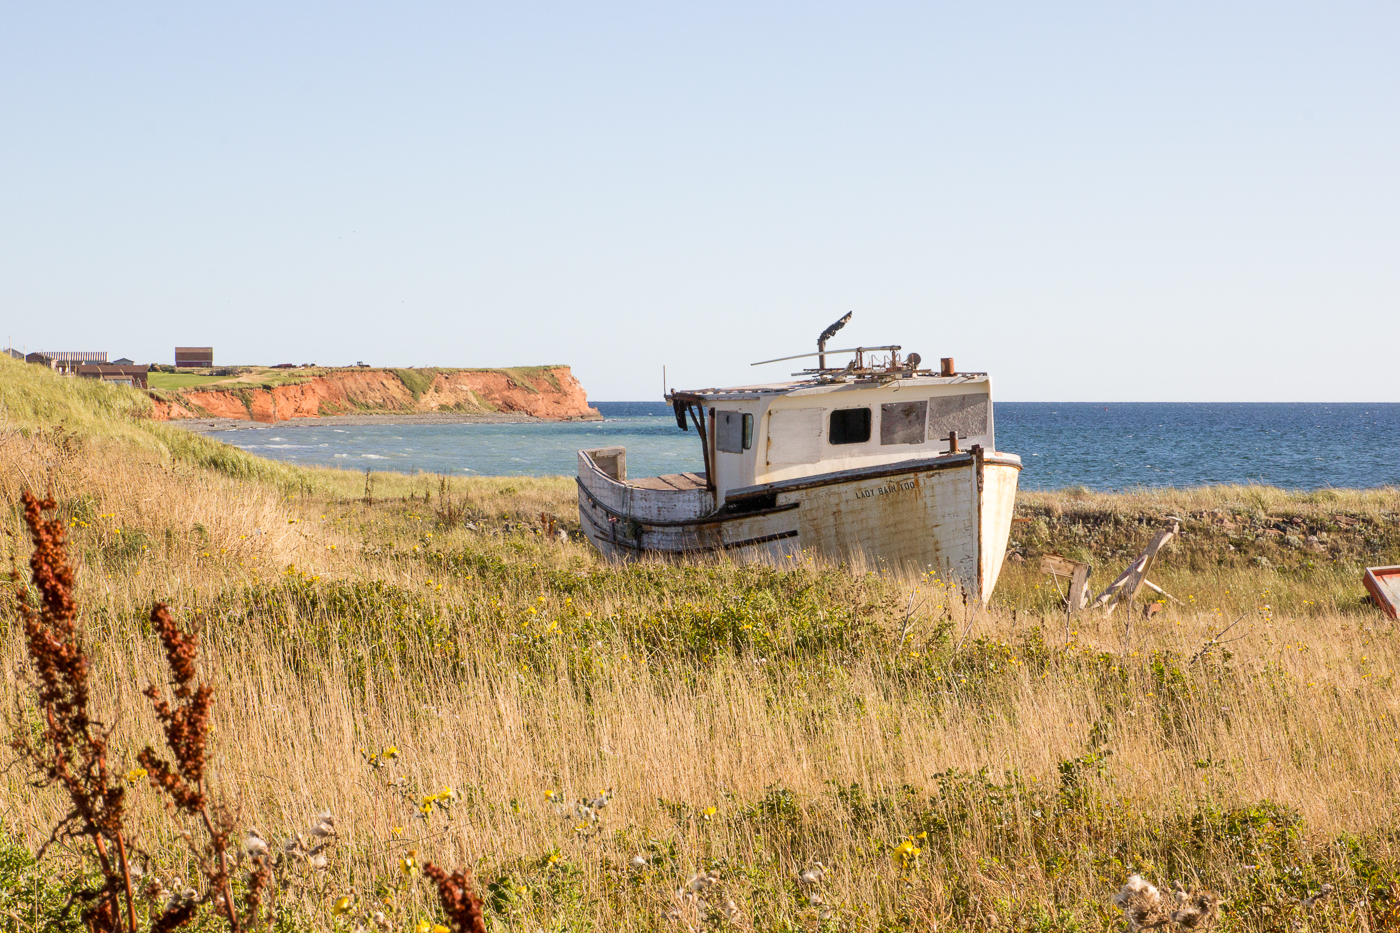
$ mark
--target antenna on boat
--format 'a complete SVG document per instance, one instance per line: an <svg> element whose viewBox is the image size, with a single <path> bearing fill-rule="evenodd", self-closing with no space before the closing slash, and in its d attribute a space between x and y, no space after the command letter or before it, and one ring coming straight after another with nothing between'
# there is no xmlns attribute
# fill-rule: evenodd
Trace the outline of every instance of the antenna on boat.
<svg viewBox="0 0 1400 933"><path fill-rule="evenodd" d="M837 349L825 351L831 353L853 353L862 354L868 351L896 351L901 349L901 345L889 345L887 346L864 347ZM808 353L756 362L751 364L755 366L798 359L804 359L816 356L823 355L818 353ZM817 372L815 369L807 372Z"/></svg>
<svg viewBox="0 0 1400 933"><path fill-rule="evenodd" d="M817 343L819 360L818 361L819 369L825 369L825 352L826 342L848 323L852 316L853 312L847 312L846 314L823 331L819 337Z"/></svg>

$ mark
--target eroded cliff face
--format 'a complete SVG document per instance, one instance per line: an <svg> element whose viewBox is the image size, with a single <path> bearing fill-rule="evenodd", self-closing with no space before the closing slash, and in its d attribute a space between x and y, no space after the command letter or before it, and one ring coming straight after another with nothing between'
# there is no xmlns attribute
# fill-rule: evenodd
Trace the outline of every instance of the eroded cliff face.
<svg viewBox="0 0 1400 933"><path fill-rule="evenodd" d="M598 412L588 406L585 391L566 366L517 370L417 370L402 378L392 370L329 372L299 383L266 388L256 385L223 384L182 390L172 396L152 398L156 420L222 418L268 422L342 414L487 413L518 414L552 420L579 420L599 417ZM404 380L417 384L417 395Z"/></svg>

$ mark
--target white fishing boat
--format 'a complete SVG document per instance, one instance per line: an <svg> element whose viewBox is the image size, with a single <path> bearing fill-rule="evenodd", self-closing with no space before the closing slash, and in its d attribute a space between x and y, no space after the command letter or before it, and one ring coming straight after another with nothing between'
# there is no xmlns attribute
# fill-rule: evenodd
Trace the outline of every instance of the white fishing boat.
<svg viewBox="0 0 1400 933"><path fill-rule="evenodd" d="M899 345L827 350L824 344L850 317L849 313L820 336L816 353L765 362L818 357L818 365L779 383L669 393L680 429L695 428L702 450L704 471L643 478L627 476L625 447L608 447L578 452L579 507L582 529L603 554L616 558L723 551L738 559L780 561L806 552L842 558L858 551L873 562L906 566L961 582L971 597L986 603L998 578L1008 542L1021 459L996 450L990 377L982 372L957 372L949 357L938 370L921 369L918 353L901 357ZM852 355L846 366L827 367L827 355Z"/></svg>

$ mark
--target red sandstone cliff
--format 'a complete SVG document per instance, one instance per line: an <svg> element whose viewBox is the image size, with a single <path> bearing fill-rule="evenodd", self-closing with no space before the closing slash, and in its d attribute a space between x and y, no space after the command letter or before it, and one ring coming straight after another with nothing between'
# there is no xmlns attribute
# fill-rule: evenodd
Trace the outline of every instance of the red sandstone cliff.
<svg viewBox="0 0 1400 933"><path fill-rule="evenodd" d="M597 419L599 413L588 406L585 392L567 366L513 370L406 370L403 379L393 370L353 370L325 372L298 383L265 388L255 383L231 382L181 390L163 397L152 396L157 421L214 417L267 422L341 414L403 414L444 412L521 414L551 420ZM416 393L405 380L417 387Z"/></svg>

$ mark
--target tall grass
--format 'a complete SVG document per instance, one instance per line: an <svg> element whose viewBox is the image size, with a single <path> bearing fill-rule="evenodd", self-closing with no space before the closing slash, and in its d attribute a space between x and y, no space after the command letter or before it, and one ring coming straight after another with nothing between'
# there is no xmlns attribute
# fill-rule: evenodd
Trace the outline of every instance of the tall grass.
<svg viewBox="0 0 1400 933"><path fill-rule="evenodd" d="M376 912L395 930L443 920L416 866L427 860L475 868L493 930L644 930L718 927L748 930L1111 929L1122 924L1110 900L1130 873L1220 892L1231 929L1379 929L1396 922L1400 711L1393 699L1399 653L1393 632L1340 568L1163 564L1153 579L1181 598L1153 618L1087 616L1067 629L1036 561L1074 538L1075 497L1028 496L1025 515L1045 524L1033 546L1025 522L995 606L979 611L943 580L806 560L781 569L710 561L608 565L577 539L561 542L540 534L542 511L576 531L572 483L562 479L472 481L380 476L367 506L358 475L302 471L290 483L216 467L158 445L72 442L32 428L0 439L0 495L9 506L22 486L53 489L74 529L79 596L113 748L133 751L160 738L138 691L162 672L161 646L144 613L159 598L200 629L208 680L215 686L213 786L235 806L239 822L277 843L330 810L341 838L327 864L284 893L278 923L285 929L374 927ZM42 929L57 913L54 882L77 864L61 855L41 870L24 859L61 814L60 802L6 771L0 782L11 882L6 929ZM1182 500L1095 496L1099 510L1123 519L1108 550L1127 550L1163 507L1201 511L1240 493L1197 491ZM152 794L132 789L132 818L164 876L196 877ZM0 620L4 700L23 729L23 646L10 609ZM1345 507L1379 528L1394 505L1392 493L1342 494ZM1295 507L1298 498L1263 490L1265 513ZM1106 583L1118 557L1094 556ZM1225 645L1210 640L1241 614ZM1304 906L1327 883L1337 895Z"/></svg>

